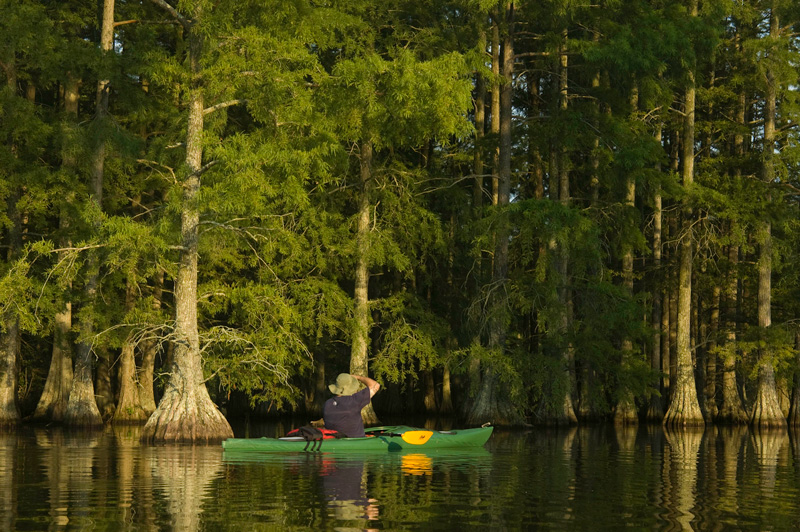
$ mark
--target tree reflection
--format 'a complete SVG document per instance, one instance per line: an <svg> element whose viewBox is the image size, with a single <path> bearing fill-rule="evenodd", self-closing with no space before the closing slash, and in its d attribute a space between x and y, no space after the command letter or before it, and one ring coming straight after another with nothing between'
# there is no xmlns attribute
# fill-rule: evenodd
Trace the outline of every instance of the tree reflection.
<svg viewBox="0 0 800 532"><path fill-rule="evenodd" d="M665 449L663 466L662 487L664 494L664 503L668 512L667 516L671 524L670 530L693 530L692 523L696 516L693 512L696 505L698 470L698 459L704 431L702 428L686 428L679 430L668 429L665 425L665 437L668 444Z"/></svg>
<svg viewBox="0 0 800 532"><path fill-rule="evenodd" d="M788 442L788 434L787 430L779 429L765 429L754 427L751 433L751 438L756 458L759 465L759 473L761 492L762 497L772 498L774 494L776 483L776 475L780 452Z"/></svg>
<svg viewBox="0 0 800 532"><path fill-rule="evenodd" d="M16 504L16 491L15 487L16 469L16 459L17 437L16 433L0 430L0 530L15 530Z"/></svg>
<svg viewBox="0 0 800 532"><path fill-rule="evenodd" d="M717 462L721 471L721 478L719 486L718 508L733 515L739 512L739 498L740 494L739 479L741 474L740 465L744 448L748 433L747 428L741 425L722 426L716 429L717 439L722 440L722 454Z"/></svg>
<svg viewBox="0 0 800 532"><path fill-rule="evenodd" d="M101 433L96 431L78 432L56 430L52 431L40 429L35 431L36 442L41 451L41 466L47 479L50 522L50 530L61 530L90 524L93 520L92 491L95 485L92 481L96 450Z"/></svg>
<svg viewBox="0 0 800 532"><path fill-rule="evenodd" d="M145 446L141 449L143 460L149 464L154 480L165 496L167 509L172 526L172 530L181 532L199 530L203 508L203 503L213 480L219 476L222 469L222 450L216 446L194 445L166 445L157 447Z"/></svg>

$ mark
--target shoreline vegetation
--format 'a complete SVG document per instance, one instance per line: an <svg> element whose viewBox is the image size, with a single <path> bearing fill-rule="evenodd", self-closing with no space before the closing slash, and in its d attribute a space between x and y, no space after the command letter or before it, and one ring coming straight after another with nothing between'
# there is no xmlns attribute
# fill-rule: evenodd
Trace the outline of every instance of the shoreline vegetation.
<svg viewBox="0 0 800 532"><path fill-rule="evenodd" d="M362 415L369 425L401 415L453 416L466 426L570 426L590 423L661 424L673 431L708 425L748 425L757 430L800 425L800 19L800 4L792 0L718 2L642 0L538 3L419 0L326 2L107 0L98 3L25 1L0 6L0 244L0 427L46 422L79 429L141 424L144 442L215 442L232 436L231 420L292 415L318 419L331 377L342 372L372 376L384 388Z"/></svg>

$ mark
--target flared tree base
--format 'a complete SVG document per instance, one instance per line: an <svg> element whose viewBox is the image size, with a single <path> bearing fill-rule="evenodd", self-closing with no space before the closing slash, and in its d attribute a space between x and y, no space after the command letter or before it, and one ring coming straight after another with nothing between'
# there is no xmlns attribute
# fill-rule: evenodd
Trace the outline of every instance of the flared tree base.
<svg viewBox="0 0 800 532"><path fill-rule="evenodd" d="M714 419L716 424L727 425L746 425L749 421L749 417L741 404L723 404Z"/></svg>
<svg viewBox="0 0 800 532"><path fill-rule="evenodd" d="M489 370L484 376L480 391L467 416L467 426L477 426L487 424L509 427L525 425L525 421L520 411L511 403L510 399L506 398L506 394L498 392L497 376Z"/></svg>
<svg viewBox="0 0 800 532"><path fill-rule="evenodd" d="M371 403L369 403L366 407L362 409L361 416L362 414L362 420L365 426L375 426L380 424L380 421Z"/></svg>
<svg viewBox="0 0 800 532"><path fill-rule="evenodd" d="M750 422L752 426L760 428L783 428L787 427L787 420L780 407L776 394L759 390L750 418Z"/></svg>
<svg viewBox="0 0 800 532"><path fill-rule="evenodd" d="M135 405L131 405L127 406L123 405L119 405L113 415L112 422L115 424L142 424L146 423L150 416L141 406Z"/></svg>
<svg viewBox="0 0 800 532"><path fill-rule="evenodd" d="M176 387L168 385L164 395L156 411L150 416L142 430L141 441L148 443L173 442L198 443L214 443L233 437L231 426L210 398L202 383L195 389L185 389L181 394Z"/></svg>
<svg viewBox="0 0 800 532"><path fill-rule="evenodd" d="M20 421L20 413L15 407L11 406L7 406L0 409L0 427L12 427L18 425Z"/></svg>
<svg viewBox="0 0 800 532"><path fill-rule="evenodd" d="M695 394L685 391L682 392L678 391L673 399L663 421L664 426L672 428L689 427L701 427L705 425L705 421Z"/></svg>
<svg viewBox="0 0 800 532"><path fill-rule="evenodd" d="M94 389L91 383L84 383L76 381L73 386L64 416L64 425L73 428L98 428L103 426L103 421L96 403L94 395Z"/></svg>
<svg viewBox="0 0 800 532"><path fill-rule="evenodd" d="M638 414L633 397L628 394L617 403L614 413L614 423L617 425L634 425L638 424Z"/></svg>

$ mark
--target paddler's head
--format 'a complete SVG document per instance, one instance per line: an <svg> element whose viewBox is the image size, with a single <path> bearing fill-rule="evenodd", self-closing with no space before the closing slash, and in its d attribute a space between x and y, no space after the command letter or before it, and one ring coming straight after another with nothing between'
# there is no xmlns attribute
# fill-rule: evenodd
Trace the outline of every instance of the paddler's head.
<svg viewBox="0 0 800 532"><path fill-rule="evenodd" d="M335 395L343 396L355 394L359 388L359 381L351 375L347 373L341 373L336 377L336 382L328 386L329 390Z"/></svg>

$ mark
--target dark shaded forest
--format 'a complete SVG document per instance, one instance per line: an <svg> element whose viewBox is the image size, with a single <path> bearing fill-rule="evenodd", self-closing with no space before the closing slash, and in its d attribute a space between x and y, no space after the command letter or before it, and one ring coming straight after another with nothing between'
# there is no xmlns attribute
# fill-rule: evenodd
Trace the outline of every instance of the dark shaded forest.
<svg viewBox="0 0 800 532"><path fill-rule="evenodd" d="M0 180L2 247L0 275L0 425L39 421L86 428L112 423L142 423L145 441L213 441L232 435L228 419L289 413L318 418L330 383L340 371L372 376L383 385L364 421L401 413L454 416L466 425L563 425L599 421L627 424L654 422L676 427L716 423L779 427L800 422L800 4L792 0L620 0L520 2L475 0L166 0L22 1L0 4Z"/></svg>

